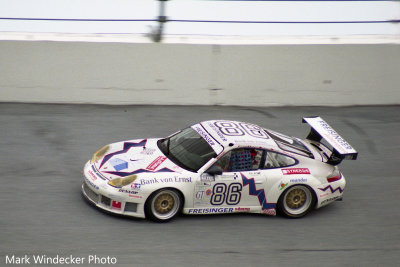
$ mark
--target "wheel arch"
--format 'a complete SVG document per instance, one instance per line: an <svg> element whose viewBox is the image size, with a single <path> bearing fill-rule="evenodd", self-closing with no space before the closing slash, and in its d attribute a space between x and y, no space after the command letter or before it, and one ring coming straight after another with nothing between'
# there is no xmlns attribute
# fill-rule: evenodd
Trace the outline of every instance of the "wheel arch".
<svg viewBox="0 0 400 267"><path fill-rule="evenodd" d="M294 180L299 180L303 178L303 177L281 177L279 180L278 178L274 181L272 185L269 186L269 191L266 187L266 194L268 201L274 203L278 203L279 200L285 191L291 187L295 186L296 185L302 185L306 186L311 189L311 191L315 200L318 200L318 198L316 190L318 186L320 186L321 183L318 178L317 178L313 176L304 177L307 181L305 182L291 182ZM280 187L281 183L282 184L287 184L281 191Z"/></svg>
<svg viewBox="0 0 400 267"><path fill-rule="evenodd" d="M152 196L158 192L158 191L166 189L174 190L178 192L182 200L182 202L183 204L185 200L185 196L180 188L171 186L166 186L168 187L160 187L156 188L151 192L148 195L145 201L145 204L150 200L151 196Z"/></svg>
<svg viewBox="0 0 400 267"><path fill-rule="evenodd" d="M314 187L306 183L295 183L290 185L284 190L281 191L276 200L277 200L277 204L281 198L282 196L283 198L284 193L292 187L296 186L301 185L308 187L313 195L315 203L314 204L314 209L317 206L318 202L318 197L316 191Z"/></svg>
<svg viewBox="0 0 400 267"><path fill-rule="evenodd" d="M166 186L168 187L160 187L156 188L150 193L148 195L145 201L143 206L145 218L149 218L148 212L146 208L149 204L149 201L151 201L153 196L157 194L159 191L164 190L172 190L178 193L179 196L181 200L180 206L178 212L179 213L181 213L184 207L185 203L185 196L180 188L175 187L171 186Z"/></svg>
<svg viewBox="0 0 400 267"><path fill-rule="evenodd" d="M304 215L296 217L297 216L291 216L285 215L285 216L293 218L298 218L302 217L308 213L310 211L316 209L316 208L318 204L318 197L314 187L309 184L305 183L295 183L290 185L281 192L280 192L279 196L277 199L277 212L278 212L284 215L283 208L279 205L281 205L283 200L282 199L289 190L294 187L299 186L303 186L309 189L310 192L312 196L311 205L310 209L306 211Z"/></svg>

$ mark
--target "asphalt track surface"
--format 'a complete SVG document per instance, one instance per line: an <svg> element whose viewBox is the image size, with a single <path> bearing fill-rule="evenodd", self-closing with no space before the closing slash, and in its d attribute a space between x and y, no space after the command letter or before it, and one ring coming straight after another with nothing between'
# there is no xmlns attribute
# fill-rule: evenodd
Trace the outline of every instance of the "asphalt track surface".
<svg viewBox="0 0 400 267"><path fill-rule="evenodd" d="M88 256L117 258L117 266L399 266L400 258L400 106L347 107L343 108L315 107L246 108L242 107L154 106L41 105L35 104L6 104L0 104L1 181L0 192L0 266L6 266L6 257L18 257L40 255L67 257L84 257L86 261L78 266L95 266L88 263ZM180 216L166 225L139 219L128 219L104 213L85 202L80 193L82 167L96 150L107 143L135 138L162 137L198 121L209 119L233 119L251 122L295 136L305 137L309 128L301 122L301 117L311 115L320 115L359 151L359 159L355 161L344 161L341 166L347 181L344 200L313 212L304 218L295 220L257 215L234 215Z"/></svg>

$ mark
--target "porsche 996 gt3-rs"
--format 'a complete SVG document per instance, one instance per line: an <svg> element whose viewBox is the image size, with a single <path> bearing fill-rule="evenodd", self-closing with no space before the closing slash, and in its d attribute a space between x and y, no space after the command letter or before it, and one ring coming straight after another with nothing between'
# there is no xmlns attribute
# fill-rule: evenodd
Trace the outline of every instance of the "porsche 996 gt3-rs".
<svg viewBox="0 0 400 267"><path fill-rule="evenodd" d="M200 122L164 138L136 139L109 144L98 150L84 167L84 181L82 185L82 193L91 203L108 212L158 221L168 221L180 213L189 214L258 213L269 215L279 214L291 218L298 218L305 215L313 209L322 207L342 198L346 182L337 165L344 159L355 160L359 153L320 117L307 117L302 120L312 128L305 139L293 137L250 123L226 120L213 120Z"/></svg>

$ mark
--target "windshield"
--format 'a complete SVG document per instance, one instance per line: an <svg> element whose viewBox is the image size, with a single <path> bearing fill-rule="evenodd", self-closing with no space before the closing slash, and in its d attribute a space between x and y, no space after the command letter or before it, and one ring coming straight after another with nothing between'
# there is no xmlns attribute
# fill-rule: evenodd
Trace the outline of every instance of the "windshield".
<svg viewBox="0 0 400 267"><path fill-rule="evenodd" d="M189 127L168 138L162 139L157 142L158 146L163 153L171 160L179 166L188 170L197 172L202 166L212 158L216 158L216 154L209 144L193 129Z"/></svg>

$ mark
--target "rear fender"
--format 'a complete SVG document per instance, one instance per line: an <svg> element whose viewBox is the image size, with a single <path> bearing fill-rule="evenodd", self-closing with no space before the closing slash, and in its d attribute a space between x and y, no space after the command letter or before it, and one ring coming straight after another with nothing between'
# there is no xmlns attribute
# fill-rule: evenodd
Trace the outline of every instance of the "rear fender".
<svg viewBox="0 0 400 267"><path fill-rule="evenodd" d="M313 193L316 200L318 199L316 192L317 192L318 186L322 183L317 178L311 175L303 176L305 175L294 175L290 177L285 177L278 181L274 183L270 190L268 191L267 195L267 199L269 203L278 203L280 196L284 193L286 189L294 185L305 185L312 189L312 193Z"/></svg>

